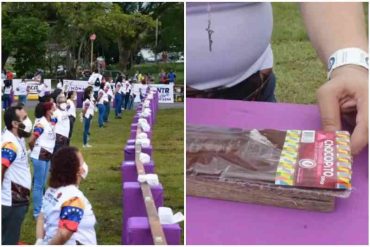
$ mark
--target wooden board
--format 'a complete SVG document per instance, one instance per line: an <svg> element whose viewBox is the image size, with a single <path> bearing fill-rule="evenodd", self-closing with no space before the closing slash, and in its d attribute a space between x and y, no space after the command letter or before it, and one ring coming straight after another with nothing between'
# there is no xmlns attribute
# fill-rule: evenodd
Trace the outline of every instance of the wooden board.
<svg viewBox="0 0 370 247"><path fill-rule="evenodd" d="M302 189L294 188L290 187L272 186L266 183L247 183L224 181L214 179L197 177L195 176L187 176L186 183L187 191L187 195L240 202L252 203L299 209L325 212L329 212L335 210L335 197L333 196L324 195L316 190Z"/></svg>

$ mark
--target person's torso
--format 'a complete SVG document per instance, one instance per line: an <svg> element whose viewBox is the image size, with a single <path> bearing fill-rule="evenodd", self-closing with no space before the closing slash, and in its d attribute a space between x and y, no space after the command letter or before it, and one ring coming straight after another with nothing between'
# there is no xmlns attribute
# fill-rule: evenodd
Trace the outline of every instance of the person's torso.
<svg viewBox="0 0 370 247"><path fill-rule="evenodd" d="M68 114L68 113L69 112L58 109L57 109L54 114L56 115L58 120L55 126L55 133L58 134L68 137L69 135L70 128L70 124Z"/></svg>
<svg viewBox="0 0 370 247"><path fill-rule="evenodd" d="M38 137L33 148L30 156L35 159L39 159L40 152L42 148L46 150L50 153L53 153L53 149L54 149L56 137L55 128L51 123L47 121L45 117L36 120L35 121L34 127L35 126L39 124L42 126L43 130L42 134Z"/></svg>
<svg viewBox="0 0 370 247"><path fill-rule="evenodd" d="M37 94L41 97L45 96L45 94L46 88L44 84L43 83L39 85L38 86L39 93Z"/></svg>
<svg viewBox="0 0 370 247"><path fill-rule="evenodd" d="M9 206L24 204L28 204L29 200L29 196L31 185L31 174L30 167L28 162L27 151L25 141L22 137L22 139L17 138L14 134L7 130L2 133L2 148L5 145L9 147L3 152L10 152L6 155L12 155L16 154L16 157L4 174L2 185L2 205Z"/></svg>
<svg viewBox="0 0 370 247"><path fill-rule="evenodd" d="M73 233L71 237L65 244L68 245L75 245L79 243L84 245L89 244L96 245L96 235L94 227L96 223L96 219L93 211L92 206L88 200L80 190L74 185L71 185L58 188L48 188L43 198L42 211L41 211L44 215L44 225L45 235L44 240L48 241L54 237L58 230L61 211L63 204L69 200L77 197L82 200L83 206L83 214L80 222L78 226L77 231Z"/></svg>
<svg viewBox="0 0 370 247"><path fill-rule="evenodd" d="M22 95L27 95L27 84L25 82L21 82L19 85L19 94Z"/></svg>
<svg viewBox="0 0 370 247"><path fill-rule="evenodd" d="M98 96L102 95L101 96L98 102L98 104L104 104L104 102L108 101L108 96L106 92L102 89L101 88L98 92Z"/></svg>
<svg viewBox="0 0 370 247"><path fill-rule="evenodd" d="M69 99L68 98L67 102L69 105L69 107L67 109L68 115L71 116L76 117L76 107L73 100Z"/></svg>
<svg viewBox="0 0 370 247"><path fill-rule="evenodd" d="M83 108L86 108L87 106L86 112L84 116L87 118L89 118L89 117L94 115L94 110L95 106L93 102L91 100L87 99L83 102Z"/></svg>
<svg viewBox="0 0 370 247"><path fill-rule="evenodd" d="M100 84L102 80L102 75L98 73L93 73L90 77L88 81L89 81L89 83L93 85L93 90L94 92L99 91L100 87ZM95 85L95 83L97 80L98 79L99 81L99 85Z"/></svg>
<svg viewBox="0 0 370 247"><path fill-rule="evenodd" d="M12 87L10 85L9 87L5 87L4 90L4 94L11 94Z"/></svg>
<svg viewBox="0 0 370 247"><path fill-rule="evenodd" d="M187 72L187 85L199 89L205 89L222 86L230 86L245 79L263 67L272 65L272 52L269 45L272 32L273 21L271 3L187 3ZM210 52L210 42L212 42Z"/></svg>

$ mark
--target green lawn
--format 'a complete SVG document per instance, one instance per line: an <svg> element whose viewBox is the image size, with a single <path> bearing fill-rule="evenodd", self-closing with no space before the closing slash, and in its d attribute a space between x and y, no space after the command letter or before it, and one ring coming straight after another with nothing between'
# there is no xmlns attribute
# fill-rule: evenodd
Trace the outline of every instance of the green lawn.
<svg viewBox="0 0 370 247"><path fill-rule="evenodd" d="M279 102L303 103L304 104L317 102L315 97L316 89L326 81L326 69L317 56L315 51L311 45L305 30L299 9L299 4L295 3L272 3L274 18L274 26L272 40L272 47L274 55L274 69L277 79L276 95ZM364 4L367 17L368 9L367 4Z"/></svg>
<svg viewBox="0 0 370 247"><path fill-rule="evenodd" d="M91 144L93 147L89 149L82 149L82 124L76 119L75 127L72 139L72 145L78 147L82 152L86 162L89 166L89 174L87 180L82 182L81 188L91 203L93 207L97 220L96 230L97 232L98 244L106 244L117 245L121 243L122 209L121 179L120 166L123 159L123 148L129 136L131 123L134 115L134 111L123 113L123 119L114 119L114 109L111 109L110 120L107 128L99 129L97 122L97 115L94 117L91 130ZM183 168L184 161L183 156L183 109L164 109L158 112L157 121L153 131L153 142L154 152L153 156L156 168L156 172L164 188L165 196L165 206L171 207L176 212L180 211L184 213L183 206L184 203ZM28 243L33 244L35 240L35 222L32 218L32 205L29 209L27 216L22 228L21 241ZM33 117L33 109L29 109L29 115Z"/></svg>

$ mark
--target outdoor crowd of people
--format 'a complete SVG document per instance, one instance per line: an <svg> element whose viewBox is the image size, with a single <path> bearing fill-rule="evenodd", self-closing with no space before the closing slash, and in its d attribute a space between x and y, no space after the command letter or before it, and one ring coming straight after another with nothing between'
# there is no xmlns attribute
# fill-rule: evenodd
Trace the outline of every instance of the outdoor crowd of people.
<svg viewBox="0 0 370 247"><path fill-rule="evenodd" d="M25 107L28 89L25 80L21 82L16 90L24 92L25 97L19 97L16 105L6 105L4 115L5 128L2 133L2 244L19 244L21 227L29 207L31 194L33 203L33 216L36 222L36 244L96 244L96 235L94 227L96 220L90 203L79 188L81 181L86 178L88 171L88 166L84 161L82 154L77 148L70 146L76 117L77 99L77 92L67 90L62 79L58 83L56 89L50 93L51 89L41 77L37 88L38 96L38 102L34 109L35 119L33 123L28 116L29 114ZM140 95L143 99L145 91L140 88L136 91L127 77L120 75L113 81L108 82L96 69L88 81L88 87L84 89L82 108L80 116L83 126L83 148L89 148L90 129L94 113L98 112L97 122L100 128L104 128L109 120L110 106L114 103L116 119L122 118L122 110L132 109L135 96ZM32 176L28 156L33 166L33 178ZM4 88L8 92L6 84Z"/></svg>

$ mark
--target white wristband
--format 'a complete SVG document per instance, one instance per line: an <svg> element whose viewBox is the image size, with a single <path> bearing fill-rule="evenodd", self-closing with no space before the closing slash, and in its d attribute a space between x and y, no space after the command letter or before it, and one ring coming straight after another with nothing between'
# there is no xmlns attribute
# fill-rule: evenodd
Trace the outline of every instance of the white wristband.
<svg viewBox="0 0 370 247"><path fill-rule="evenodd" d="M338 50L331 55L328 60L328 79L330 79L332 74L333 70L341 66L350 64L352 65L356 65L361 66L367 69L369 68L368 53L361 49L357 48L346 48Z"/></svg>

